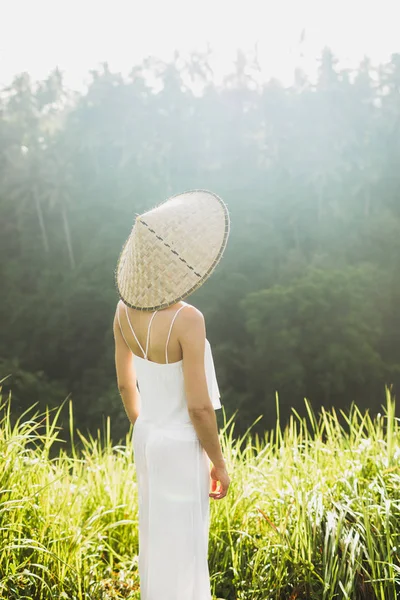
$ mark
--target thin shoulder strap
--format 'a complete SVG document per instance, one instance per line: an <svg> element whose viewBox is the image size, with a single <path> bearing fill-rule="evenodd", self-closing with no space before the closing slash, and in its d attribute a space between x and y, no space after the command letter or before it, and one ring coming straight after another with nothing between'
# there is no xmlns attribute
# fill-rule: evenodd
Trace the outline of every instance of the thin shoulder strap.
<svg viewBox="0 0 400 600"><path fill-rule="evenodd" d="M167 365L168 363L168 355L167 350L170 337L172 329L172 327L177 316L182 309L189 305L185 304L179 308L175 313L171 322L171 323L167 339L165 350L166 360Z"/></svg>
<svg viewBox="0 0 400 600"><path fill-rule="evenodd" d="M145 359L148 360L148 350L150 335L150 330L152 322L155 316L158 311L155 311L152 316L150 320L147 333L146 344L146 350L144 350L137 337L131 323L127 309L127 306L125 305L126 314L129 325L133 335L134 335L135 339L143 354Z"/></svg>
<svg viewBox="0 0 400 600"><path fill-rule="evenodd" d="M148 354L148 350L150 335L150 330L152 322L155 316L158 311L156 310L153 314L150 320L148 328L146 343L146 351L145 358L147 359Z"/></svg>
<svg viewBox="0 0 400 600"><path fill-rule="evenodd" d="M123 332L120 320L120 311L118 306L117 309L117 316L120 330L124 340L129 349L132 351L127 341Z"/></svg>
<svg viewBox="0 0 400 600"><path fill-rule="evenodd" d="M146 358L146 354L141 345L136 335L131 323L128 312L127 307L127 305L125 305L125 310L128 323L137 343L141 350L144 355L144 358Z"/></svg>

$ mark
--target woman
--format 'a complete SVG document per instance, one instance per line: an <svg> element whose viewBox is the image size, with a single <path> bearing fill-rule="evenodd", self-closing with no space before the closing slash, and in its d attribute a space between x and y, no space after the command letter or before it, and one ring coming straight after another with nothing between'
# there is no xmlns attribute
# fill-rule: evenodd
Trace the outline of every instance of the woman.
<svg viewBox="0 0 400 600"><path fill-rule="evenodd" d="M133 425L133 444L137 479L139 510L139 571L141 600L211 600L208 563L209 499L219 500L226 496L230 482L220 447L215 412L221 405L211 348L206 336L204 317L198 309L182 300L202 285L216 267L224 251L229 233L229 219L227 207L217 195L202 190L193 190L173 197L149 211L137 217L131 233L122 250L116 270L116 283L120 297L114 318L115 355L118 386L127 415Z"/></svg>

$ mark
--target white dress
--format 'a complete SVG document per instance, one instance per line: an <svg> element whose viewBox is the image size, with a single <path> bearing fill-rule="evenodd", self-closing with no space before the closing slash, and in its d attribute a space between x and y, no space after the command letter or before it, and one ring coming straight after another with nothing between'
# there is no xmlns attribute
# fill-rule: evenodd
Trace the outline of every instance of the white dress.
<svg viewBox="0 0 400 600"><path fill-rule="evenodd" d="M156 312L150 319L145 352L134 333L127 310L127 320L138 343L144 354L143 358L134 354L134 362L141 399L140 414L133 427L133 444L137 478L139 531L139 553L138 560L141 600L211 600L208 560L210 467L210 460L198 438L188 412L184 388L183 361L168 363L167 346L174 321L178 313L188 304L184 304L174 313L166 344L166 364L156 363L147 359L147 351L151 324ZM215 409L221 408L220 396L210 344L206 339L205 356L205 369L210 399Z"/></svg>

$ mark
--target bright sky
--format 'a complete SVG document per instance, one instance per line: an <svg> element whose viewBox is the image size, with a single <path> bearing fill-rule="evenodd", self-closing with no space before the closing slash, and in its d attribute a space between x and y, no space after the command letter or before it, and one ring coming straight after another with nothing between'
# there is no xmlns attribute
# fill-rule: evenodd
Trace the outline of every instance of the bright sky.
<svg viewBox="0 0 400 600"><path fill-rule="evenodd" d="M366 53L375 64L387 60L392 52L400 52L400 40L398 33L400 18L400 0L240 0L58 0L2 0L0 31L0 86L8 84L15 74L26 70L36 79L44 78L55 65L64 71L67 85L78 89L86 79L89 69L98 67L101 62L107 61L112 69L127 74L133 65L150 55L168 59L176 48L186 55L193 48L204 49L209 41L214 51L213 67L217 77L229 70L238 46L250 52L258 42L259 57L264 77L274 76L286 83L291 83L294 67L299 64L311 77L315 72L317 59L323 46L329 45L338 57L342 66L356 66Z"/></svg>

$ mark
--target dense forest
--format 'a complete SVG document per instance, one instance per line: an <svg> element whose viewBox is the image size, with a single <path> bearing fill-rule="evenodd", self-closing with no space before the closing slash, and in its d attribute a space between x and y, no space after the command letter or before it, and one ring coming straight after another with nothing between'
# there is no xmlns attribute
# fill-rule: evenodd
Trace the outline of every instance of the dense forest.
<svg viewBox="0 0 400 600"><path fill-rule="evenodd" d="M297 69L292 87L284 87L276 79L257 84L257 62L238 52L234 68L221 85L215 83L207 54L195 53L186 61L178 53L170 65L154 58L134 67L128 78L110 71L107 64L92 72L89 86L82 94L67 90L57 69L45 81L33 82L27 73L19 75L0 95L0 378L5 391L11 390L13 413L18 414L37 401L39 407L60 405L66 397L72 398L78 428L94 430L110 415L115 439L123 436L129 425L116 387L112 325L117 297L114 281L115 262L136 216L175 193L196 187L216 191L227 203L231 219L231 234L224 257L209 281L187 300L204 312L224 405L229 416L237 410L237 430L242 431L260 415L259 431L273 426L276 420L276 396L278 392L281 418L284 423L293 407L304 415L304 396L314 406L345 408L353 401L374 413L382 410L385 383L397 391L400 377L400 53L376 69L366 57L355 72L340 69L331 50L323 50L315 83Z"/></svg>

